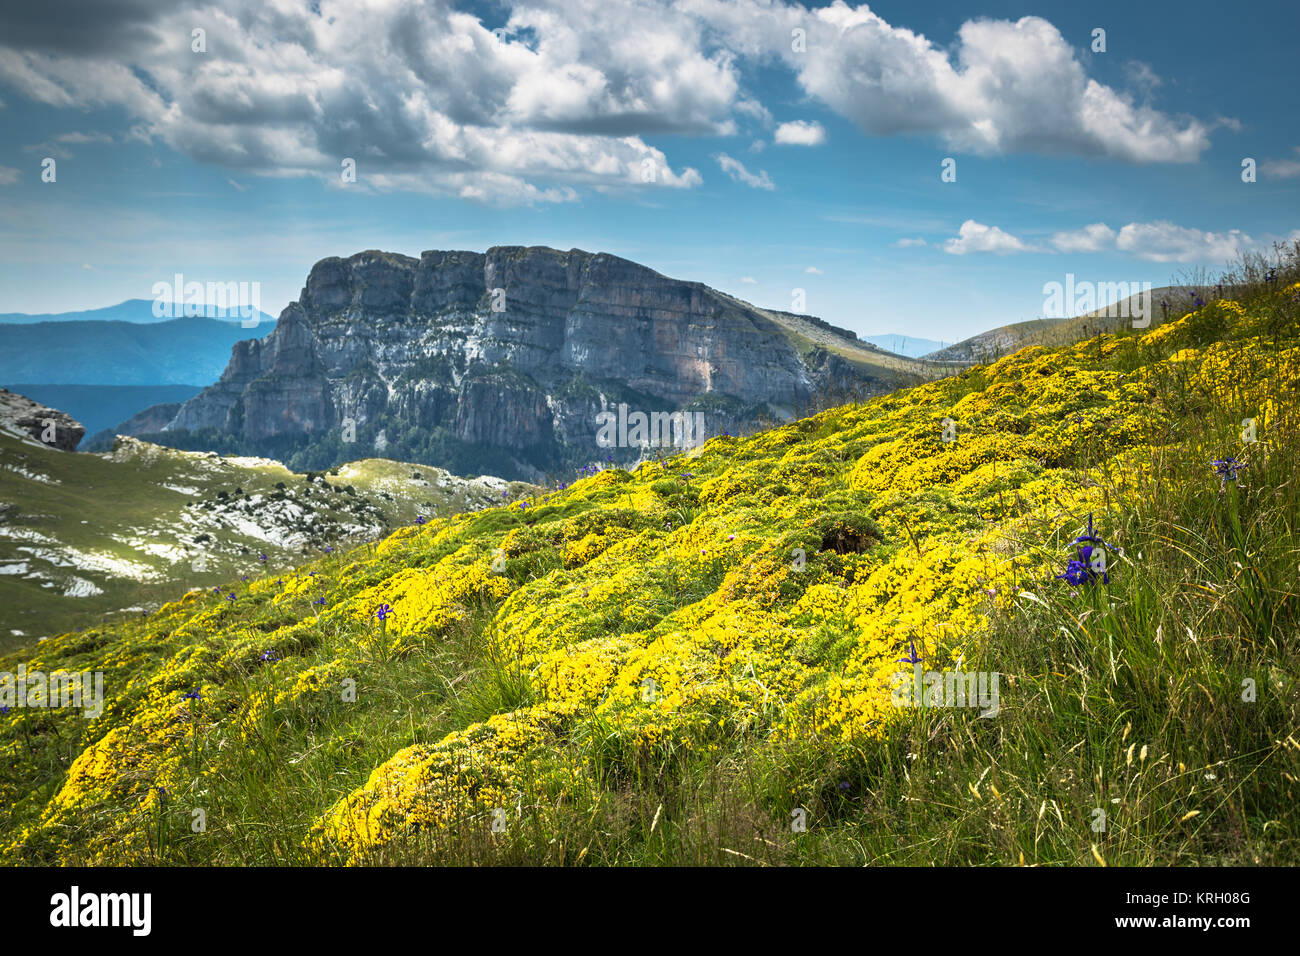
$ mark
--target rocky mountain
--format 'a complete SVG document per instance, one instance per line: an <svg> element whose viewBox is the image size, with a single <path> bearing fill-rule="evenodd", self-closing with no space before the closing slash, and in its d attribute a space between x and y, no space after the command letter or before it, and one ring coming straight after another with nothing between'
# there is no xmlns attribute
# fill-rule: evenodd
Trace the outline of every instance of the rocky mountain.
<svg viewBox="0 0 1300 956"><path fill-rule="evenodd" d="M75 451L85 433L85 427L64 412L50 408L23 395L0 388L0 433L27 443L69 452Z"/></svg>
<svg viewBox="0 0 1300 956"><path fill-rule="evenodd" d="M266 339L237 342L220 380L183 404L153 439L173 446L279 456L297 467L323 467L358 456L357 446L466 473L486 472L534 480L592 460L627 460L640 451L598 444L598 414L624 404L634 413L700 412L707 435L749 430L857 396L877 394L928 378L930 365L888 353L818 319L759 308L696 282L675 280L617 256L537 247L493 247L485 253L429 251L417 258L375 251L322 260L313 267L298 302L289 304Z"/></svg>

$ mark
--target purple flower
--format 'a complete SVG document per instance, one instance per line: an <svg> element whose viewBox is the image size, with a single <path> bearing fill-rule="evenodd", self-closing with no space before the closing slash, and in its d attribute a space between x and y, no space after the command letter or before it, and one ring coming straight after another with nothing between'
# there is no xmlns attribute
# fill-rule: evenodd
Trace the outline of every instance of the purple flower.
<svg viewBox="0 0 1300 956"><path fill-rule="evenodd" d="M1217 476L1224 482L1231 481L1236 482L1238 472L1246 467L1246 464L1232 457L1221 460L1214 460L1211 464Z"/></svg>
<svg viewBox="0 0 1300 956"><path fill-rule="evenodd" d="M279 659L274 652L275 651L268 650L261 655L260 660L264 662L274 662Z"/></svg>
<svg viewBox="0 0 1300 956"><path fill-rule="evenodd" d="M1074 586L1094 583L1100 578L1104 584L1109 584L1109 578L1104 559L1105 551L1116 551L1099 536L1094 533L1093 517L1090 512L1089 518L1088 533L1075 538L1073 544L1077 546L1076 557L1069 560L1065 573L1054 576L1065 581ZM1100 568L1094 568L1093 563L1100 556Z"/></svg>
<svg viewBox="0 0 1300 956"><path fill-rule="evenodd" d="M386 620L386 618L392 614L392 609L390 605L386 603L382 603L376 611L376 616L381 622Z"/></svg>
<svg viewBox="0 0 1300 956"><path fill-rule="evenodd" d="M321 597L312 602L315 605L319 605L323 606L327 603L324 597Z"/></svg>
<svg viewBox="0 0 1300 956"><path fill-rule="evenodd" d="M196 687L182 696L182 700L201 700L202 698L200 690Z"/></svg>
<svg viewBox="0 0 1300 956"><path fill-rule="evenodd" d="M266 553L260 553L259 557L259 561L264 564L268 561Z"/></svg>
<svg viewBox="0 0 1300 956"><path fill-rule="evenodd" d="M416 516L416 522L418 525L422 525L427 522L425 516L421 514Z"/></svg>
<svg viewBox="0 0 1300 956"><path fill-rule="evenodd" d="M901 659L897 659L897 662L915 664L922 660L915 654L914 640L909 637L909 646L910 650L908 658Z"/></svg>

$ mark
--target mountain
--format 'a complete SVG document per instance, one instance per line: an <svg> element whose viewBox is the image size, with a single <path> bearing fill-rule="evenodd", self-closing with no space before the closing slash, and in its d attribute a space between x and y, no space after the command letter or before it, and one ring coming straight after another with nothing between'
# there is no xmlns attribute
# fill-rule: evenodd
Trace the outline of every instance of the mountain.
<svg viewBox="0 0 1300 956"><path fill-rule="evenodd" d="M262 338L274 330L273 321L246 330L236 323L212 318L190 317L146 324L126 321L72 320L0 325L0 381L45 384L122 385L207 385L221 374L235 343Z"/></svg>
<svg viewBox="0 0 1300 956"><path fill-rule="evenodd" d="M862 336L861 340L885 350L911 358L922 358L928 354L944 347L944 343L937 340L887 333L874 335Z"/></svg>
<svg viewBox="0 0 1300 956"><path fill-rule="evenodd" d="M163 597L196 586L211 587L247 575L286 574L306 556L379 537L397 527L416 523L419 513L429 518L480 508L531 489L495 478L461 479L438 469L378 459L355 461L323 474L295 474L276 461L177 451L123 436L109 455L70 453L39 442L40 424L18 429L5 423L32 417L30 408L12 415L22 397L0 390L0 650L94 620L123 608L139 611L156 608ZM63 414L37 406L36 419Z"/></svg>
<svg viewBox="0 0 1300 956"><path fill-rule="evenodd" d="M93 321L119 321L137 324L155 324L167 321L175 317L169 313L161 317L154 314L154 300L140 299L128 299L116 305L87 310L58 313L30 314L24 313L0 313L0 324L30 324L48 322ZM245 321L234 308L201 306L199 312L193 317L205 317L238 324ZM260 323L274 323L274 317L259 311L255 314Z"/></svg>
<svg viewBox="0 0 1300 956"><path fill-rule="evenodd" d="M322 260L313 267L298 302L289 304L266 339L238 342L219 381L185 403L161 433L147 437L178 446L277 456L299 467L322 467L352 455L349 438L359 447L384 447L402 459L431 462L461 473L483 471L532 479L590 461L636 457L638 450L602 445L597 415L625 404L627 413L698 413L708 435L755 428L848 398L882 393L929 377L928 364L888 353L816 318L760 308L695 282L675 280L617 256L536 247L494 247L485 253L430 251L417 258L375 251Z"/></svg>
<svg viewBox="0 0 1300 956"><path fill-rule="evenodd" d="M162 403L174 403L177 409L180 403L201 391L201 387L192 385L124 386L9 383L8 388L48 405L65 411L85 426L86 433L92 437L85 440L78 450L97 450L94 446L96 434L107 430L142 411ZM111 449L113 442L111 432L106 445L101 451Z"/></svg>
<svg viewBox="0 0 1300 956"><path fill-rule="evenodd" d="M0 659L0 672L102 672L103 714L94 719L72 706L0 714L0 865L893 865L1050 866L1295 865L1300 824L1299 590L1294 584L1300 544L1300 310L1296 269L1285 287L1210 306L1146 332L1126 331L1070 346L1025 348L997 363L741 438L730 436L634 469L608 468L547 495L398 531L378 545L320 556L293 576L276 571L181 595L153 613L66 634ZM1256 419L1259 436L1241 434L1244 415Z"/></svg>

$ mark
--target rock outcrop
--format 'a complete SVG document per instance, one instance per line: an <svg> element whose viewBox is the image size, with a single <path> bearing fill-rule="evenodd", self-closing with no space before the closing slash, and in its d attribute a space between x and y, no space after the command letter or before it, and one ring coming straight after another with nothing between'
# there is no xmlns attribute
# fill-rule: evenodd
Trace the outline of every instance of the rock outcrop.
<svg viewBox="0 0 1300 956"><path fill-rule="evenodd" d="M75 451L85 433L85 427L64 412L50 408L22 395L0 388L0 429L22 439L69 452Z"/></svg>
<svg viewBox="0 0 1300 956"><path fill-rule="evenodd" d="M278 441L330 443L335 458L358 457L345 443L355 439L367 453L381 431L390 456L395 441L406 455L422 461L420 443L430 457L451 446L499 449L521 477L535 478L559 465L606 456L596 445L597 413L621 403L646 412L705 407L708 434L807 411L827 392L874 394L917 380L916 369L872 364L872 355L887 355L818 320L759 309L696 282L674 280L617 256L536 247L494 247L485 253L430 251L417 258L374 251L320 261L312 270L299 300L286 308L269 336L238 342L221 380L181 406L159 436L199 433L233 436L247 452Z"/></svg>

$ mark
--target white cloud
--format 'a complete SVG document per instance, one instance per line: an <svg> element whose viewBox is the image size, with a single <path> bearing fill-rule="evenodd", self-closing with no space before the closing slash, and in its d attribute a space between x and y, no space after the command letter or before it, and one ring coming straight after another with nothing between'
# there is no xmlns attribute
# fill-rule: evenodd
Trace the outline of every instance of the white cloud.
<svg viewBox="0 0 1300 956"><path fill-rule="evenodd" d="M920 237L912 238L905 237L898 240L894 243L895 247L903 248L916 247L923 247L927 245L926 240Z"/></svg>
<svg viewBox="0 0 1300 956"><path fill-rule="evenodd" d="M792 121L781 124L775 129L774 142L780 145L792 145L815 146L823 144L826 140L826 131L818 122Z"/></svg>
<svg viewBox="0 0 1300 956"><path fill-rule="evenodd" d="M335 184L343 157L357 159L360 188L415 190L502 202L569 201L586 188L615 191L694 187L702 181L697 170L677 167L646 138L670 135L737 135L744 126L771 127L771 113L743 83L755 67L777 65L790 71L808 96L846 117L870 135L918 134L937 137L952 149L983 153L1031 152L1096 156L1137 163L1194 161L1208 146L1211 125L1163 113L1087 76L1084 65L1056 27L1042 18L968 21L940 44L842 0L813 10L782 0L519 0L497 34L449 0L224 0L181 0L171 5L119 0L82 10L71 25L59 4L29 4L0 37L0 81L41 103L60 109L116 108L128 119L120 137L162 143L197 160L247 175L314 176ZM776 127L777 144L817 145L827 135L818 123L798 121ZM1133 68L1131 81L1146 98L1159 84L1149 68ZM190 52L190 29L206 24L208 53ZM790 51L790 30L806 29L808 54ZM641 170L648 159L658 174L648 183Z"/></svg>
<svg viewBox="0 0 1300 956"><path fill-rule="evenodd" d="M822 270L814 266L809 266L804 270L805 274L816 275L822 275L824 274Z"/></svg>
<svg viewBox="0 0 1300 956"><path fill-rule="evenodd" d="M1258 248L1260 244L1236 228L1223 233L1206 232L1198 229L1178 226L1166 221L1148 223L1130 223L1120 230L1116 239L1116 248L1147 260L1161 262L1208 262L1225 263L1236 258L1239 252Z"/></svg>
<svg viewBox="0 0 1300 956"><path fill-rule="evenodd" d="M4 166L0 166L0 186L16 185L21 176L21 171L16 168Z"/></svg>
<svg viewBox="0 0 1300 956"><path fill-rule="evenodd" d="M1300 159L1278 159L1276 160L1265 160L1260 163L1260 170L1267 178L1278 178L1282 179L1300 177ZM1295 147L1293 151L1300 158L1300 147Z"/></svg>
<svg viewBox="0 0 1300 956"><path fill-rule="evenodd" d="M965 21L953 43L938 44L904 27L889 24L866 5L850 6L841 0L814 10L770 0L693 0L692 9L702 11L738 51L751 56L780 56L806 92L873 135L921 134L938 136L952 148L983 154L1025 152L1097 156L1137 163L1194 161L1209 145L1209 126L1194 119L1173 117L1149 106L1136 104L1131 96L1089 78L1073 47L1049 21L1031 16L1014 21L983 19ZM806 31L806 54L790 50L790 31L798 26ZM1136 74L1135 81L1148 92L1159 79L1149 72Z"/></svg>
<svg viewBox="0 0 1300 956"><path fill-rule="evenodd" d="M1094 252L1113 247L1116 235L1112 229L1103 223L1095 223L1078 230L1058 232L1052 238L1052 244L1059 251L1068 253L1085 252Z"/></svg>
<svg viewBox="0 0 1300 956"><path fill-rule="evenodd" d="M761 170L756 174L749 171L742 163L725 153L719 153L714 158L722 170L734 181L742 183L752 188L768 190L775 190L775 185L765 171Z"/></svg>
<svg viewBox="0 0 1300 956"><path fill-rule="evenodd" d="M757 279L751 276L743 276L740 281L745 284L757 284Z"/></svg>
<svg viewBox="0 0 1300 956"><path fill-rule="evenodd" d="M979 223L973 220L966 220L960 228L958 236L945 241L942 247L945 252L955 255L963 255L969 253L992 253L1002 255L1015 253L1035 251L1032 247L997 227Z"/></svg>

